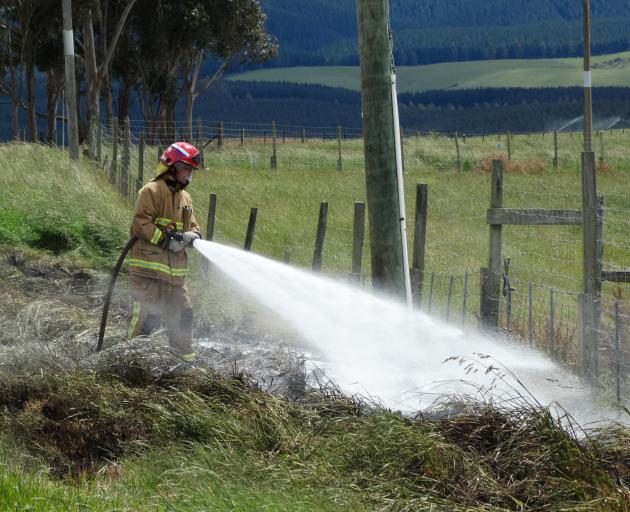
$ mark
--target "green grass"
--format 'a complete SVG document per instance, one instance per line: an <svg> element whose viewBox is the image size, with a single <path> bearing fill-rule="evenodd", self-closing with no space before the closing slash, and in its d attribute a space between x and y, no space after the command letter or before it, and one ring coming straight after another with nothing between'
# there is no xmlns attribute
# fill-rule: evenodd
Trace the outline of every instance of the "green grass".
<svg viewBox="0 0 630 512"><path fill-rule="evenodd" d="M0 500L7 510L158 510L321 511L344 510L535 510L624 510L623 487L615 484L613 476L627 472L627 431L606 431L582 443L560 428L546 411L540 411L524 402L510 413L486 406L472 405L467 415L443 422L420 422L380 409L372 409L334 394L311 398L304 403L287 403L246 387L238 381L197 372L138 385L81 373L0 379L5 392L1 398Z"/></svg>
<svg viewBox="0 0 630 512"><path fill-rule="evenodd" d="M446 63L417 66L397 66L397 86L399 92L422 92L427 90L446 89L454 90L461 89L503 87L565 87L582 85L583 62L580 58L497 60ZM321 66L262 69L231 75L228 80L288 82L314 84L360 90L360 75L358 67L348 66ZM593 86L627 86L630 66L630 52L593 57Z"/></svg>
<svg viewBox="0 0 630 512"><path fill-rule="evenodd" d="M53 254L62 254L66 258L88 261L92 264L108 265L126 238L128 230L129 207L109 185L102 171L88 165L68 162L67 154L60 150L41 145L21 144L0 144L0 154L5 159L7 171L4 176L5 194L0 205L0 243L12 246L37 248Z"/></svg>

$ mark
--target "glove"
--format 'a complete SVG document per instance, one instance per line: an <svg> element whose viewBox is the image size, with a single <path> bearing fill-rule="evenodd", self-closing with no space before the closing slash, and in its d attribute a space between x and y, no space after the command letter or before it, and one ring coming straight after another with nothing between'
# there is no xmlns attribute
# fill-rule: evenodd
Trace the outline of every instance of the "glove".
<svg viewBox="0 0 630 512"><path fill-rule="evenodd" d="M183 244L186 246L192 246L195 240L200 239L200 237L196 232L188 231L189 232L184 232L182 238Z"/></svg>
<svg viewBox="0 0 630 512"><path fill-rule="evenodd" d="M172 252L176 253L180 252L185 249L186 245L183 241L175 239L176 238L171 238L169 241L167 249Z"/></svg>
<svg viewBox="0 0 630 512"><path fill-rule="evenodd" d="M165 229L163 233L163 238L160 244L161 247L175 253L182 251L186 246L183 240L183 233L174 231L169 229Z"/></svg>

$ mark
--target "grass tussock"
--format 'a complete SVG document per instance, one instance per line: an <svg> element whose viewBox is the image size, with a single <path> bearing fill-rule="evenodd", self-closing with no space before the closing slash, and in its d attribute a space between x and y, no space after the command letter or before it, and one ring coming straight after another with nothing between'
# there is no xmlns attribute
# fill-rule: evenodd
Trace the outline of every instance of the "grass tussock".
<svg viewBox="0 0 630 512"><path fill-rule="evenodd" d="M526 159L512 160L504 153L494 153L485 156L480 159L475 166L476 171L484 173L488 173L492 171L493 160L501 160L504 173L534 174L542 174L545 170L547 166L546 162L540 158L530 157Z"/></svg>
<svg viewBox="0 0 630 512"><path fill-rule="evenodd" d="M554 510L628 510L629 438L628 430L620 427L582 438L561 427L548 411L525 405L509 410L472 403L461 416L437 421L416 420L325 391L297 403L286 402L246 386L240 379L228 379L200 370L161 376L145 386L129 386L115 378L103 380L88 372L26 377L4 376L0 381L0 424L3 432L11 434L31 456L43 461L55 476L117 479L111 465L122 465L129 457L148 456L160 447L182 442L198 451L228 454L247 466L264 467L264 474L252 472L251 479L261 479L277 488L300 487L356 491L370 508L394 510L422 510L422 503L445 506L451 509Z"/></svg>

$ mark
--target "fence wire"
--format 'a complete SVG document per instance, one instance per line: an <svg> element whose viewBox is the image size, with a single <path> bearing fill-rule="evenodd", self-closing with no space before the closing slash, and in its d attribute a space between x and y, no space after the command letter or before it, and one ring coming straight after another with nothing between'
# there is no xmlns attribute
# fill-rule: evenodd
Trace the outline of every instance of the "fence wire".
<svg viewBox="0 0 630 512"><path fill-rule="evenodd" d="M425 268L420 308L457 325L478 326L480 303L480 267L487 266L488 242L487 212L491 188L490 171L494 159L503 160L503 207L581 210L582 200L580 169L581 133L498 134L472 137L462 134L404 132L403 139L403 154L406 179L430 184ZM581 290L582 230L580 225L563 226L504 226L502 233L502 255L510 258L509 285L499 302L499 329L509 336L542 351L561 364L578 371L581 365L578 294ZM243 183L238 184L247 196L254 196L254 185L247 186L247 176L258 176L271 169L274 155L277 172L312 177L313 184L324 189L327 178L339 186L340 180L364 179L363 143L360 130L340 127L301 127L278 124L274 125L200 122L193 124L193 142L202 148L205 167L242 171ZM598 190L603 199L603 250L601 265L604 269L630 269L630 189L618 180L618 173L630 171L630 157L625 153L626 138L625 129L595 133L594 142L598 172ZM151 131L144 122L130 121L127 169L122 128L115 135L111 126L101 126L101 159L105 172L131 202L140 185L151 179L160 153L168 142L186 136L185 126L180 123ZM626 302L630 284L603 283L598 342L599 379L620 403L630 398L630 307ZM308 268L311 264L318 212L313 207L311 224L296 226L289 237L276 232L276 227L265 223L264 211L258 218L262 229L255 230L252 250ZM321 270L342 278L351 279L353 241L352 218L350 208L342 215L330 209ZM217 210L215 240L243 246L249 208L245 204L236 217ZM365 230L359 282L370 285L369 233ZM406 193L408 233L413 233L414 188L409 187ZM204 223L208 212L203 205L197 219ZM144 140L144 152L139 155L139 141ZM449 231L457 232L459 236L441 236ZM220 200L239 201L237 195ZM139 164L142 156L142 180Z"/></svg>

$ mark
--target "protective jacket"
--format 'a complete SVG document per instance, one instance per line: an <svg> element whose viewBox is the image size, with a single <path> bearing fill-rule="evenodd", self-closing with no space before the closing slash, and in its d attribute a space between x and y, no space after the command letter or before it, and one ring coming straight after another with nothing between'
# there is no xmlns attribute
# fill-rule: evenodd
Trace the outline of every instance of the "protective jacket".
<svg viewBox="0 0 630 512"><path fill-rule="evenodd" d="M139 276L164 280L175 286L183 285L188 271L186 251L173 252L159 246L164 237L163 230L168 227L180 231L193 231L200 235L200 230L192 212L192 198L186 191L170 187L167 183L164 174L144 186L138 193L138 197L136 202L130 232L131 236L137 235L139 239L132 248L128 260L131 274Z"/></svg>

